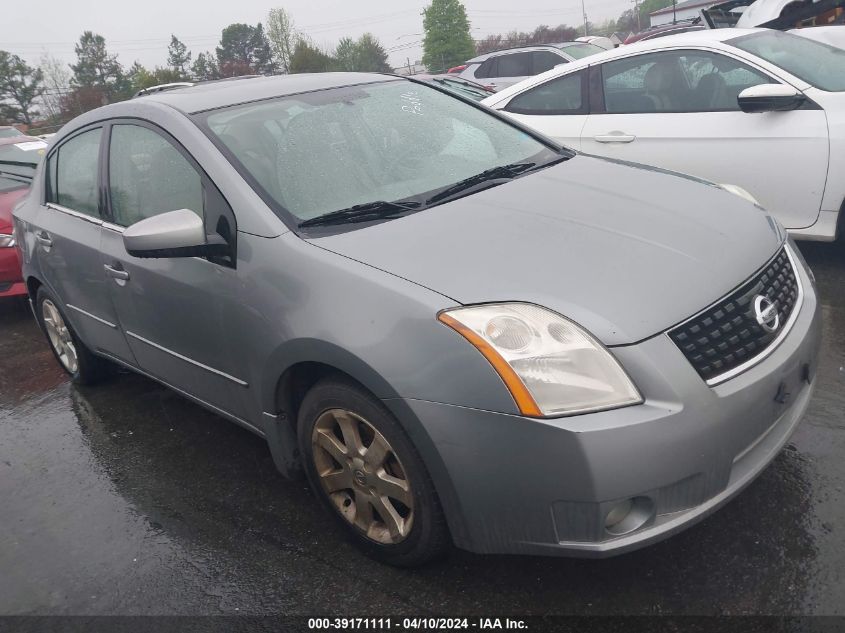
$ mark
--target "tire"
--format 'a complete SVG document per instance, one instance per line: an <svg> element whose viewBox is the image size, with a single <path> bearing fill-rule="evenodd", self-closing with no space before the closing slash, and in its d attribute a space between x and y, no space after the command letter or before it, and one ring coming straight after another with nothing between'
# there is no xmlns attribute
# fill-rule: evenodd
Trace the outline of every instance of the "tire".
<svg viewBox="0 0 845 633"><path fill-rule="evenodd" d="M109 366L106 360L93 354L80 339L66 318L56 298L42 286L36 294L36 314L38 322L47 339L54 356L64 370L70 375L73 383L87 385L98 383L108 372Z"/></svg>
<svg viewBox="0 0 845 633"><path fill-rule="evenodd" d="M400 567L420 566L443 555L451 545L448 529L434 486L417 451L395 418L380 402L352 381L339 377L322 379L309 390L300 407L298 417L298 440L307 477L314 492L328 510L344 528L354 543L368 555L381 562ZM391 518L385 521L380 513Z"/></svg>

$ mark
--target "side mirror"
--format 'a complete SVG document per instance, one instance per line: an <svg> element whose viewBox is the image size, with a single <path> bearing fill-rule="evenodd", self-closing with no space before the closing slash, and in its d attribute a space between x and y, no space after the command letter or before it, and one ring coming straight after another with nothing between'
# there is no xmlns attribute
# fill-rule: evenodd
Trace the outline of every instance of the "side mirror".
<svg viewBox="0 0 845 633"><path fill-rule="evenodd" d="M801 92L790 86L782 84L761 84L744 89L738 96L738 105L743 112L750 113L755 113L793 110L801 106L806 100L806 96Z"/></svg>
<svg viewBox="0 0 845 633"><path fill-rule="evenodd" d="M161 258L223 256L229 253L229 246L223 238L217 235L207 236L202 218L189 209L179 209L144 219L128 227L123 234L124 247L130 255L141 258Z"/></svg>

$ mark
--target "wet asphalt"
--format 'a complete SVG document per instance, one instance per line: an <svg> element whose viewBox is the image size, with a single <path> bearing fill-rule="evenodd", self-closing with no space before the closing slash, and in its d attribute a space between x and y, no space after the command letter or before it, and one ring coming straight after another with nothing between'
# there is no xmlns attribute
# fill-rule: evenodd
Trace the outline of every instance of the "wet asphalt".
<svg viewBox="0 0 845 633"><path fill-rule="evenodd" d="M663 543L612 559L596 561L553 558L482 556L456 551L445 560L418 570L391 569L365 558L349 545L312 497L304 482L289 482L276 473L265 442L149 380L126 373L97 388L72 387L51 354L27 307L15 301L0 302L0 614L335 614L532 615L545 614L845 614L845 243L800 245L816 275L823 306L825 348L819 365L817 389L807 415L788 446L754 484L711 518Z"/></svg>

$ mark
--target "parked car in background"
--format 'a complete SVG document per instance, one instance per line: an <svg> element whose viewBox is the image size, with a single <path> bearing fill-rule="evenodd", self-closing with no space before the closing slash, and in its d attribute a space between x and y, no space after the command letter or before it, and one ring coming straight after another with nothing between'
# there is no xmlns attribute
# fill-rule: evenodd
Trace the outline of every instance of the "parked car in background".
<svg viewBox="0 0 845 633"><path fill-rule="evenodd" d="M15 138L24 137L25 135L16 128L12 126L0 126L0 139L9 138Z"/></svg>
<svg viewBox="0 0 845 633"><path fill-rule="evenodd" d="M710 29L636 43L558 68L487 98L484 103L574 148L590 153L671 169L721 183L733 183L745 189L799 239L834 240L845 197L845 51L801 37L770 29Z"/></svg>
<svg viewBox="0 0 845 633"><path fill-rule="evenodd" d="M21 273L21 266L13 228L12 209L27 193L46 144L38 139L20 134L15 135L0 136L0 299L17 296L26 296L27 292ZM0 127L0 135L5 131Z"/></svg>
<svg viewBox="0 0 845 633"><path fill-rule="evenodd" d="M565 43L514 48L480 55L466 62L458 74L462 77L499 90L514 84L524 79L547 71L558 65L568 63L592 55L603 52L603 48L587 42L563 42Z"/></svg>
<svg viewBox="0 0 845 633"><path fill-rule="evenodd" d="M454 93L477 101L481 101L495 92L493 88L464 78L453 74L444 74L434 75L418 74L413 76L416 80L423 81L441 87Z"/></svg>
<svg viewBox="0 0 845 633"><path fill-rule="evenodd" d="M810 27L789 30L790 33L845 50L845 25L828 26Z"/></svg>
<svg viewBox="0 0 845 633"><path fill-rule="evenodd" d="M477 552L605 556L659 541L711 513L750 483L786 444L810 401L820 336L820 311L812 279L797 249L771 215L724 188L659 170L574 153L498 113L411 79L374 74L326 73L257 78L170 90L99 108L72 121L57 135L15 220L35 313L59 362L77 383L94 381L108 360L150 376L267 439L277 466L290 476L302 465L315 494L358 545L381 560L401 565L419 564L443 552L450 542Z"/></svg>
<svg viewBox="0 0 845 633"><path fill-rule="evenodd" d="M706 28L701 22L701 18L690 18L692 19L678 21L673 23L659 25L654 27L651 27L637 33L633 33L628 36L623 43L626 45L638 42L677 34L692 31L702 30Z"/></svg>
<svg viewBox="0 0 845 633"><path fill-rule="evenodd" d="M575 41L589 43L599 47L605 50L610 50L615 48L615 44L610 38L603 36L594 36L583 36L576 39Z"/></svg>
<svg viewBox="0 0 845 633"><path fill-rule="evenodd" d="M762 27L783 30L798 28L841 24L845 15L845 0L728 0L701 11L702 16L710 28L745 28Z"/></svg>

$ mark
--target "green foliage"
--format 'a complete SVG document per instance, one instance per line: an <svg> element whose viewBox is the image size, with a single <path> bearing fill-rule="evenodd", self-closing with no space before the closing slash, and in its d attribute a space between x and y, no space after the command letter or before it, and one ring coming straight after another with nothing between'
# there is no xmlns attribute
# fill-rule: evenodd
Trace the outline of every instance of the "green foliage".
<svg viewBox="0 0 845 633"><path fill-rule="evenodd" d="M190 78L190 72L192 53L188 51L186 45L182 42L172 33L170 43L168 47L168 57L167 61L170 68L179 78L179 80L186 80Z"/></svg>
<svg viewBox="0 0 845 633"><path fill-rule="evenodd" d="M226 27L222 32L220 44L216 49L217 63L220 75L224 77L230 77L248 74L272 74L275 67L273 61L270 43L265 34L261 23L255 26L239 23L235 23Z"/></svg>
<svg viewBox="0 0 845 633"><path fill-rule="evenodd" d="M139 90L158 85L177 82L184 81L183 75L178 71L168 67L156 67L151 71L136 61L130 69L127 75L132 87L133 94Z"/></svg>
<svg viewBox="0 0 845 633"><path fill-rule="evenodd" d="M128 97L131 87L116 56L107 52L105 38L90 31L85 31L75 46L75 50L77 57L77 63L70 66L73 72L72 86L79 88L94 88L108 102L117 101Z"/></svg>
<svg viewBox="0 0 845 633"><path fill-rule="evenodd" d="M203 53L199 53L191 68L191 72L194 78L198 81L206 81L220 78L219 68L214 54L207 51Z"/></svg>
<svg viewBox="0 0 845 633"><path fill-rule="evenodd" d="M275 8L270 10L267 19L267 37L270 43L274 62L277 68L284 72L289 72L290 65L296 43L299 38L294 23L293 18L284 8Z"/></svg>
<svg viewBox="0 0 845 633"><path fill-rule="evenodd" d="M34 109L34 104L44 93L45 88L41 69L30 67L19 56L11 54L5 51L0 51L0 117L6 121L24 123L28 125L32 124L32 117L39 113Z"/></svg>
<svg viewBox="0 0 845 633"><path fill-rule="evenodd" d="M321 50L303 38L300 38L295 45L289 68L289 73L326 72L334 69L337 61L331 56Z"/></svg>
<svg viewBox="0 0 845 633"><path fill-rule="evenodd" d="M391 70L386 52L378 40L371 33L365 33L356 41L348 37L342 38L334 51L335 66L336 70L362 72L390 72Z"/></svg>
<svg viewBox="0 0 845 633"><path fill-rule="evenodd" d="M423 10L424 19L423 24L425 34L423 44L424 52L422 63L432 72L444 72L450 67L461 63L475 55L475 46L470 34L470 27L464 6L459 0L432 0L431 4Z"/></svg>

